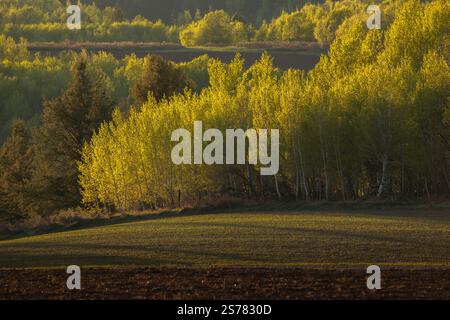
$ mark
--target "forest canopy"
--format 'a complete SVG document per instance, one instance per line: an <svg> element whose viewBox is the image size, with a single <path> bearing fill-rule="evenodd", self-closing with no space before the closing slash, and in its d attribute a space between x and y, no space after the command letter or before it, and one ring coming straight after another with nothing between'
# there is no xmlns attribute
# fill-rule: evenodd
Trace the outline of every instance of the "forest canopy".
<svg viewBox="0 0 450 320"><path fill-rule="evenodd" d="M0 142L4 141L15 119L19 118L23 120L30 126L38 125L43 102L57 97L69 84L72 79L71 69L78 56L75 52L64 52L54 57L44 56L28 53L26 41L17 42L0 34ZM115 58L112 54L104 52L90 55L90 64L94 70L105 75L110 83L112 93L118 104L124 108L134 100L130 91L143 76L151 58L147 57L139 58L134 55L127 56L120 60ZM206 56L201 56L191 61L180 63L178 67L188 79L192 88L199 90L208 85L209 81L207 70L207 65L210 58Z"/></svg>
<svg viewBox="0 0 450 320"><path fill-rule="evenodd" d="M327 56L307 75L297 70L281 72L273 67L271 57L266 54L247 71L239 55L228 65L215 60L209 63L210 86L199 93L188 91L159 102L152 98L139 109L133 108L127 118L115 111L112 121L104 124L85 147L79 169L84 204L97 202L125 209L147 206L170 206L196 203L202 199L227 194L231 196L257 198L291 198L308 200L361 199L372 197L428 197L449 194L449 99L450 71L448 65L448 40L449 2L438 0L423 4L414 0L408 0L397 9L395 17L387 30L368 30L363 19L349 19L340 28ZM281 160L280 173L273 177L259 177L259 166L175 165L170 160L171 143L169 138L172 131L178 128L191 128L194 121L200 119L209 128L278 128L281 135Z"/></svg>
<svg viewBox="0 0 450 320"><path fill-rule="evenodd" d="M271 55L266 52L248 69L239 53L230 64L204 55L189 62L177 64L154 56L138 57L132 54L119 59L106 52L94 53L66 51L53 57L29 53L26 39L0 35L0 135L4 142L0 150L0 220L23 219L31 215L44 216L78 205L107 211L196 205L226 197L241 199L291 199L310 201L377 199L447 199L450 191L450 101L449 38L450 4L447 0L419 1L383 1L384 24L381 29L369 30L366 25L367 15L360 0L304 6L300 9L282 13L256 31L240 18L223 11L214 11L191 19L186 15L182 27L187 45L204 45L212 42L243 41L233 36L239 31L250 40L253 31L263 40L302 41L313 37L331 45L314 69L307 73L294 69L283 71L274 67ZM171 133L178 128L191 129L193 122L202 120L205 129L252 128L280 129L280 170L276 176L260 176L260 165L174 165L170 158L172 146ZM136 30L128 28L130 21L118 14L111 26L120 26L134 34ZM139 16L132 22L146 30L147 20ZM8 25L25 26L12 22L22 14L8 15ZM41 5L58 6L59 1L38 1ZM0 7L3 13L11 11L4 1ZM104 16L99 15L93 23L102 24ZM40 14L27 9L23 15Z"/></svg>

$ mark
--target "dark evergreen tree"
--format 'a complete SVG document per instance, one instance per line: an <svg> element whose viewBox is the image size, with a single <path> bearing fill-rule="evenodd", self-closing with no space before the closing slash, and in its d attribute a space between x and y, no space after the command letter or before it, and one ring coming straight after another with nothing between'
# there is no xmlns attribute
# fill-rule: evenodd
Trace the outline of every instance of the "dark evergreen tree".
<svg viewBox="0 0 450 320"><path fill-rule="evenodd" d="M164 98L168 98L172 95L180 92L186 87L190 86L189 82L182 70L181 70L173 63L164 59L160 56L154 55L148 56L149 62L147 68L142 78L132 89L132 95L137 103L141 104L147 101L149 92L152 93L155 99L159 101Z"/></svg>
<svg viewBox="0 0 450 320"><path fill-rule="evenodd" d="M27 216L27 209L29 184L32 174L32 164L33 158L32 149L30 145L31 138L23 120L18 120L13 125L11 134L0 149L0 221L20 220Z"/></svg>
<svg viewBox="0 0 450 320"><path fill-rule="evenodd" d="M85 142L89 140L102 121L110 119L114 103L109 92L103 75L89 72L87 55L82 53L74 68L74 77L72 85L59 97L54 100L45 103L41 126L36 130L34 135L36 150L36 158L33 177L33 186L35 191L33 206L34 210L43 215L52 213L60 209L79 205L80 195L78 185L78 177L77 162L80 158L80 152Z"/></svg>

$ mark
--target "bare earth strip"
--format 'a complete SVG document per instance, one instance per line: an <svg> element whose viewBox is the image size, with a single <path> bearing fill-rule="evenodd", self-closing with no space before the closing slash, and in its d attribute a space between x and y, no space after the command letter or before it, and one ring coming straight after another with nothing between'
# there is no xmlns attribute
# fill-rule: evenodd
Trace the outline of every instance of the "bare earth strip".
<svg viewBox="0 0 450 320"><path fill-rule="evenodd" d="M266 212L235 212L200 214L167 214L122 218L104 223L80 226L72 230L61 231L0 241L0 299L285 299L450 299L450 216L448 210L406 210L296 211L277 211L266 208ZM82 291L71 292L66 289L66 267L73 264L81 266ZM368 290L366 284L366 268L373 264L381 266L382 289L375 292Z"/></svg>
<svg viewBox="0 0 450 320"><path fill-rule="evenodd" d="M450 268L382 268L382 289L377 291L367 290L365 270L361 268L347 269L289 268L135 268L112 269L98 268L82 269L82 291L68 291L65 286L67 274L64 269L38 270L27 269L7 270L0 270L0 299L65 299L69 300L114 299L267 299L450 299Z"/></svg>

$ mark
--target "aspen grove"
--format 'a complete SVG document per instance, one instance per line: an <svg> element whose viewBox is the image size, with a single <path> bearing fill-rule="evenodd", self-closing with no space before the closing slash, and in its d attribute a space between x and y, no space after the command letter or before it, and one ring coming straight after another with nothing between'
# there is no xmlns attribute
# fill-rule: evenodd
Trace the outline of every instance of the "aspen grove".
<svg viewBox="0 0 450 320"><path fill-rule="evenodd" d="M297 70L281 71L273 67L271 57L266 53L247 71L239 54L229 65L212 59L209 64L210 85L199 93L188 89L167 99L158 101L151 96L142 106L133 107L127 116L115 110L112 121L103 123L90 142L85 144L79 166L83 203L125 209L196 204L205 199L218 199L224 196L259 199L342 200L377 198L385 199L448 197L450 186L450 128L449 90L450 78L448 62L450 7L449 1L433 1L426 3L412 0L403 2L398 8L394 20L382 30L368 30L363 16L352 16L341 25L327 55L323 55L318 65L307 74ZM228 128L278 128L280 135L280 170L275 176L261 176L259 165L175 165L171 160L171 133L178 128L190 128L195 121L203 121L203 128L218 128L223 132Z"/></svg>

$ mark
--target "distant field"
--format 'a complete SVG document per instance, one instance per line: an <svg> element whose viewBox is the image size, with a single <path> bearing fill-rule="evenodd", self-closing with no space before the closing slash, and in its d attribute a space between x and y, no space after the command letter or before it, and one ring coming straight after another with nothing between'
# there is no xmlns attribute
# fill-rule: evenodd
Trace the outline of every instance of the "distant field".
<svg viewBox="0 0 450 320"><path fill-rule="evenodd" d="M140 58L148 54L157 54L164 58L178 63L190 61L202 55L207 54L211 57L219 59L228 64L234 57L238 51L246 61L246 67L251 66L261 55L264 51L268 51L273 57L275 66L285 70L291 68L306 70L311 70L319 61L322 50L315 47L298 49L286 47L274 48L270 47L266 48L250 47L227 47L205 48L184 48L178 45L170 44L160 44L98 43L79 44L49 43L37 43L28 45L30 52L34 53L38 52L44 55L55 55L65 50L71 50L80 51L84 48L91 52L105 51L111 53L117 58L122 58L127 55L134 54Z"/></svg>
<svg viewBox="0 0 450 320"><path fill-rule="evenodd" d="M120 267L139 266L162 267L227 267L231 266L254 267L299 267L304 266L359 267L377 264L384 266L450 267L450 213L437 210L348 210L350 211L265 212L219 213L215 214L162 216L146 216L142 221L121 223L10 240L0 241L0 268L19 268L28 267L51 268L76 264L87 267Z"/></svg>

